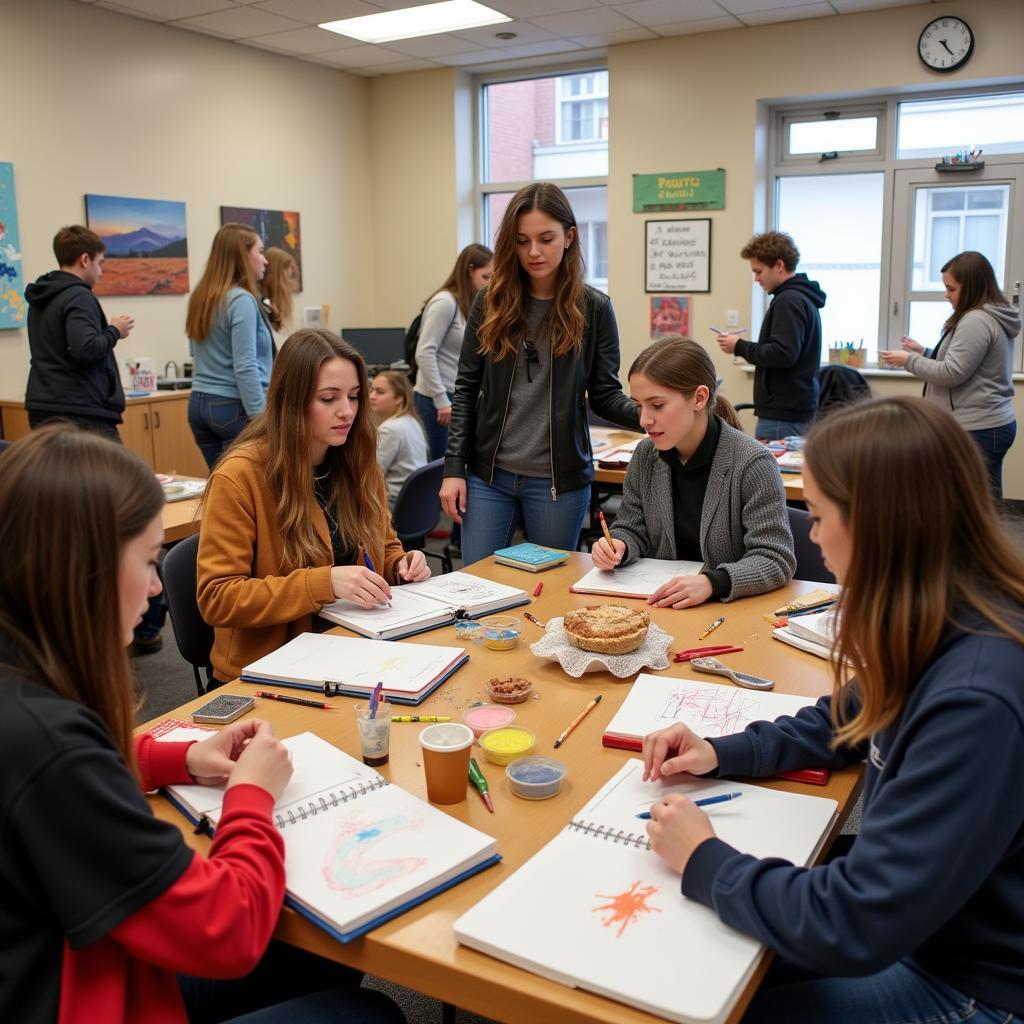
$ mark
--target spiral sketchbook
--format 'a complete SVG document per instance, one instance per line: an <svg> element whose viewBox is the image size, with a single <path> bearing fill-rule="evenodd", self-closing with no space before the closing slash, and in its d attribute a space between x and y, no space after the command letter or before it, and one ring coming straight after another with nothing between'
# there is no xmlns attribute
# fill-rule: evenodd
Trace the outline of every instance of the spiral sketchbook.
<svg viewBox="0 0 1024 1024"><path fill-rule="evenodd" d="M642 762L631 758L551 842L454 923L455 936L463 944L567 986L581 988L683 1024L724 1021L735 1004L766 950L758 941L723 924L711 910L680 895L680 878L650 848L643 822L635 817L671 791L697 798L739 791L743 797L707 809L717 835L738 849L758 857L780 857L795 864L809 864L820 849L837 814L836 801L725 781L693 779L672 785L642 782Z"/></svg>
<svg viewBox="0 0 1024 1024"><path fill-rule="evenodd" d="M272 816L285 841L286 903L341 942L348 942L499 861L495 840L388 782L380 774L308 731L282 741L292 754L293 776L273 808ZM166 788L165 795L190 821L215 828L222 811L224 787L179 785Z"/></svg>
<svg viewBox="0 0 1024 1024"><path fill-rule="evenodd" d="M569 589L574 593L604 595L628 598L647 599L660 587L674 577L699 575L704 563L694 561L642 558L628 566L611 570L592 569Z"/></svg>

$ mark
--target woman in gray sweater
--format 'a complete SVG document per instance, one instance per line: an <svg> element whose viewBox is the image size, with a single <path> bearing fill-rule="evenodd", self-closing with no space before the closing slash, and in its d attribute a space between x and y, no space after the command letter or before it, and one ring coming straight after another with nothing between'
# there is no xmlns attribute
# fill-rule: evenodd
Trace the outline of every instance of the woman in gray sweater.
<svg viewBox="0 0 1024 1024"><path fill-rule="evenodd" d="M995 498L1002 498L1002 462L1016 435L1016 421L1013 405L1012 363L1014 340L1021 329L1020 310L1010 305L999 287L991 264L981 252L965 251L947 262L941 269L946 295L953 309L936 346L929 350L909 336L902 339L903 352L882 352L880 358L886 366L903 367L925 382L924 396L951 411L981 449Z"/></svg>
<svg viewBox="0 0 1024 1024"><path fill-rule="evenodd" d="M764 446L740 431L731 403L716 394L716 372L711 358L694 340L672 336L652 344L640 354L629 370L630 391L648 439L636 447L624 484L622 506L611 529L612 545L603 538L592 549L594 565L604 570L631 563L642 557L699 561L704 564L699 576L677 576L657 590L647 602L660 607L688 608L714 598L725 601L778 589L792 578L796 564L782 480L774 458Z"/></svg>

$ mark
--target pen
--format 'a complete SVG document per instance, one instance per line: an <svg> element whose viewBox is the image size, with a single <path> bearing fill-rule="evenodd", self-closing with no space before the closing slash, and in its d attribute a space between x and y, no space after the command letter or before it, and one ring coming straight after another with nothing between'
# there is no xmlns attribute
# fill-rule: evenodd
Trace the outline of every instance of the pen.
<svg viewBox="0 0 1024 1024"><path fill-rule="evenodd" d="M366 549L364 547L363 559L365 567L371 572L376 573L374 565ZM382 607L391 608L391 600L386 600L382 605L378 605L378 607Z"/></svg>
<svg viewBox="0 0 1024 1024"><path fill-rule="evenodd" d="M708 635L720 626L726 620L724 615L717 618L699 635L698 639L701 640L705 639Z"/></svg>
<svg viewBox="0 0 1024 1024"><path fill-rule="evenodd" d="M369 709L369 718L374 719L376 715L381 696L383 681L379 681L374 688L370 698Z"/></svg>
<svg viewBox="0 0 1024 1024"><path fill-rule="evenodd" d="M558 748L568 737L580 723L593 709L602 699L602 695L598 694L576 717L554 742L554 747Z"/></svg>
<svg viewBox="0 0 1024 1024"><path fill-rule="evenodd" d="M537 597L541 594L543 587L543 581L538 583L533 592L533 597Z"/></svg>
<svg viewBox="0 0 1024 1024"><path fill-rule="evenodd" d="M702 807L733 800L743 796L742 792L738 791L695 800L694 804L699 807ZM650 810L635 814L636 819L650 820L652 816Z"/></svg>
<svg viewBox="0 0 1024 1024"><path fill-rule="evenodd" d="M739 335L746 331L747 327L732 329L728 331L723 331L713 326L708 328L717 334L734 334Z"/></svg>
<svg viewBox="0 0 1024 1024"><path fill-rule="evenodd" d="M469 763L469 779L473 785L478 791L489 811L493 814L494 810L493 804L489 795L489 788L485 777L476 762L475 758L471 757Z"/></svg>
<svg viewBox="0 0 1024 1024"><path fill-rule="evenodd" d="M523 612L524 616L527 620L541 628L545 628L545 623L539 620L529 612Z"/></svg>
<svg viewBox="0 0 1024 1024"><path fill-rule="evenodd" d="M332 710L332 706L324 702L284 695L271 692L257 690L254 695L258 697L287 703L323 709Z"/></svg>
<svg viewBox="0 0 1024 1024"><path fill-rule="evenodd" d="M791 611L787 615L788 618L797 617L805 615L817 613L825 610L831 607L836 603L834 599Z"/></svg>
<svg viewBox="0 0 1024 1024"><path fill-rule="evenodd" d="M418 715L401 715L392 717L392 722L408 723L425 722L430 723L447 722L451 721L450 716L446 716L426 715L422 716Z"/></svg>

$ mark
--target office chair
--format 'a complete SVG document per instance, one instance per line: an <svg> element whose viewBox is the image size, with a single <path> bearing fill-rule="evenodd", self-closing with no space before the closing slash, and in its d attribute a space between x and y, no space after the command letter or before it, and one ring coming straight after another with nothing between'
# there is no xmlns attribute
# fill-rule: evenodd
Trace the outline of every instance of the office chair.
<svg viewBox="0 0 1024 1024"><path fill-rule="evenodd" d="M193 534L170 549L162 562L162 574L165 594L176 644L181 655L193 668L198 694L203 696L212 677L210 657L214 639L214 630L202 618L197 605L197 561L199 534ZM202 681L199 670L201 666L206 670L206 684Z"/></svg>
<svg viewBox="0 0 1024 1024"><path fill-rule="evenodd" d="M395 502L392 518L396 534L405 548L410 544L421 549L426 557L439 559L442 573L451 573L453 568L449 546L440 551L428 550L424 542L427 534L436 528L441 516L439 493L444 473L444 458L439 458L412 472L404 483Z"/></svg>
<svg viewBox="0 0 1024 1024"><path fill-rule="evenodd" d="M796 562L795 579L824 583L837 583L836 578L826 567L819 547L810 540L810 514L802 509L788 507L787 509L791 531L793 535Z"/></svg>

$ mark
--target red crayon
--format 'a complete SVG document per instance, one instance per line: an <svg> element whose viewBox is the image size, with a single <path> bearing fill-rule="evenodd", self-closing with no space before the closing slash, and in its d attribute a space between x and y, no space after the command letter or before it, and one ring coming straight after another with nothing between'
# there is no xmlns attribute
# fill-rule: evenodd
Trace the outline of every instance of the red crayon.
<svg viewBox="0 0 1024 1024"><path fill-rule="evenodd" d="M537 583L537 585L533 592L533 597L537 598L541 594L543 587L543 581Z"/></svg>

